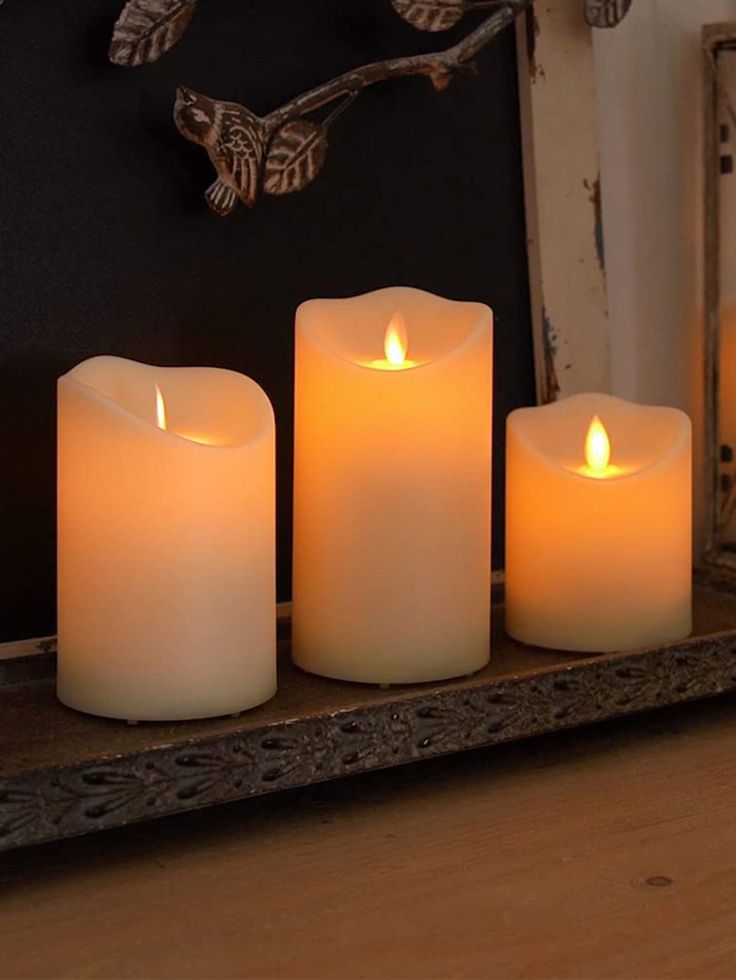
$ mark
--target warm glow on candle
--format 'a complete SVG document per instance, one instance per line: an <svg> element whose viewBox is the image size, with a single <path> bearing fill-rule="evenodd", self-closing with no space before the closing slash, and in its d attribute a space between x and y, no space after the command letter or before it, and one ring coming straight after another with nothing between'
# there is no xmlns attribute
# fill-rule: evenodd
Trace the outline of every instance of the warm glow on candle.
<svg viewBox="0 0 736 980"><path fill-rule="evenodd" d="M407 332L403 320L399 314L395 314L390 321L385 333L384 346L386 360L393 366L400 366L405 363L408 346Z"/></svg>
<svg viewBox="0 0 736 980"><path fill-rule="evenodd" d="M159 428L165 430L167 429L167 421L165 401L161 391L158 385L156 385L156 423Z"/></svg>
<svg viewBox="0 0 736 980"><path fill-rule="evenodd" d="M608 468L611 453L610 440L606 430L596 414L590 424L585 441L585 457L588 468L593 472L603 474Z"/></svg>
<svg viewBox="0 0 736 980"><path fill-rule="evenodd" d="M417 362L407 357L408 347L408 336L406 327L402 316L397 311L391 318L385 331L384 338L384 357L368 362L369 367L386 371L399 371L415 367Z"/></svg>
<svg viewBox="0 0 736 980"><path fill-rule="evenodd" d="M155 386L156 394L156 424L158 428L166 431L170 431L184 439L204 445L218 445L217 440L207 435L194 432L186 432L170 430L168 425L166 405L164 397L157 383Z"/></svg>

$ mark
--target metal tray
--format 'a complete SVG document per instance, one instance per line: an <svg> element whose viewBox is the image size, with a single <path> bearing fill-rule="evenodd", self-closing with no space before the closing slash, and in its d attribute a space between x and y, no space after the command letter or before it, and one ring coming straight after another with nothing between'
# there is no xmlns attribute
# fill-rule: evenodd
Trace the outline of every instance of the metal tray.
<svg viewBox="0 0 736 980"><path fill-rule="evenodd" d="M459 681L382 689L327 680L298 671L288 660L288 637L281 642L280 692L272 701L239 717L196 722L130 725L83 715L61 705L55 698L53 644L28 656L0 661L0 850L81 834L439 755L508 741L694 699L736 690L736 595L700 587L695 593L695 632L687 641L661 647L588 657L524 647L503 635L503 608L496 606L492 663L482 672Z"/></svg>

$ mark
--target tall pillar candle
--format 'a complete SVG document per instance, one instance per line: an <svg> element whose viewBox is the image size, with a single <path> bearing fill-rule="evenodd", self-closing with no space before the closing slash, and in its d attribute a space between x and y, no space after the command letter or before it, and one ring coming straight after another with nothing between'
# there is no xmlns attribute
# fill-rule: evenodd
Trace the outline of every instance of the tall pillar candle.
<svg viewBox="0 0 736 980"><path fill-rule="evenodd" d="M482 668L489 658L490 580L492 312L483 304L448 301L416 289L390 288L349 299L308 301L298 308L296 326L295 475L293 605L293 657L299 667L329 677L380 684L422 682L467 674Z"/></svg>
<svg viewBox="0 0 736 980"><path fill-rule="evenodd" d="M206 717L238 712L267 700L275 693L274 421L269 399L253 380L231 371L199 368L159 368L105 355L83 362L58 381L58 609L59 629L58 696L66 705L94 714L132 720L162 720Z"/></svg>
<svg viewBox="0 0 736 980"><path fill-rule="evenodd" d="M544 647L593 652L615 651L682 639L691 632L691 427L689 418L677 409L635 405L607 395L584 393L544 407L519 409L509 415L507 426L506 549L506 620L508 633L523 642Z"/></svg>

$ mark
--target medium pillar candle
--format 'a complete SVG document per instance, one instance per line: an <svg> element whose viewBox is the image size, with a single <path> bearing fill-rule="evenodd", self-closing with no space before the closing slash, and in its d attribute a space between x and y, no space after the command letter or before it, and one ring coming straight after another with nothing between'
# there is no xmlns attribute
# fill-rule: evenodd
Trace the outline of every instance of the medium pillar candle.
<svg viewBox="0 0 736 980"><path fill-rule="evenodd" d="M296 323L295 487L294 520L293 657L299 667L328 677L383 684L431 681L475 672L489 659L490 591L492 312L483 304L449 301L415 289L389 288L350 299L308 301L298 309Z"/></svg>
<svg viewBox="0 0 736 980"><path fill-rule="evenodd" d="M274 421L269 399L254 381L231 371L197 368L158 368L114 357L97 357L82 363L58 382L58 696L66 705L94 714L132 720L164 720L206 717L238 712L267 700L275 693Z"/></svg>
<svg viewBox="0 0 736 980"><path fill-rule="evenodd" d="M527 644L577 651L604 652L681 640L691 632L691 425L687 415L673 408L640 406L603 394L582 394L543 407L519 409L509 415L507 427L506 552L506 621L508 633Z"/></svg>

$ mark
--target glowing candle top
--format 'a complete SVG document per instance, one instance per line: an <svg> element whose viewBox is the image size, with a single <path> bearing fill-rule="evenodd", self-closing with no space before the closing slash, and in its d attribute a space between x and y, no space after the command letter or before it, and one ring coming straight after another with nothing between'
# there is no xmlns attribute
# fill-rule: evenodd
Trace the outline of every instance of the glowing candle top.
<svg viewBox="0 0 736 980"><path fill-rule="evenodd" d="M514 436L522 442L526 451L539 459L540 465L561 470L571 478L605 484L631 478L661 464L689 441L689 424L681 412L670 407L636 405L606 394L587 393L569 397L543 407L518 409L514 414Z"/></svg>
<svg viewBox="0 0 736 980"><path fill-rule="evenodd" d="M583 475L595 479L605 479L621 475L626 471L621 467L611 463L611 441L606 428L598 416L594 415L589 425L585 439L584 448L585 463L577 470Z"/></svg>
<svg viewBox="0 0 736 980"><path fill-rule="evenodd" d="M405 370L417 366L417 361L407 358L408 348L409 343L407 329L403 318L399 312L391 317L384 336L384 358L371 361L370 367L381 370Z"/></svg>
<svg viewBox="0 0 736 980"><path fill-rule="evenodd" d="M448 360L463 358L468 348L484 337L492 320L488 308L479 303L446 300L421 290L405 287L389 287L365 295L343 299L309 300L299 307L297 343L304 339L331 362L336 358L349 369L353 368L369 383L396 388L405 384L420 384L419 378ZM358 384L358 375L351 373ZM396 374L404 375L401 382Z"/></svg>
<svg viewBox="0 0 736 980"><path fill-rule="evenodd" d="M273 412L261 389L254 381L236 372L222 369L194 367L169 368L143 364L112 356L98 356L85 361L64 376L63 385L85 399L102 415L113 417L121 430L138 431L141 426L150 427L155 438L198 444L204 447L239 451L261 438L273 423Z"/></svg>
<svg viewBox="0 0 736 980"><path fill-rule="evenodd" d="M156 397L156 420L157 426L161 429L168 430L165 402L162 392L158 384L155 385Z"/></svg>

